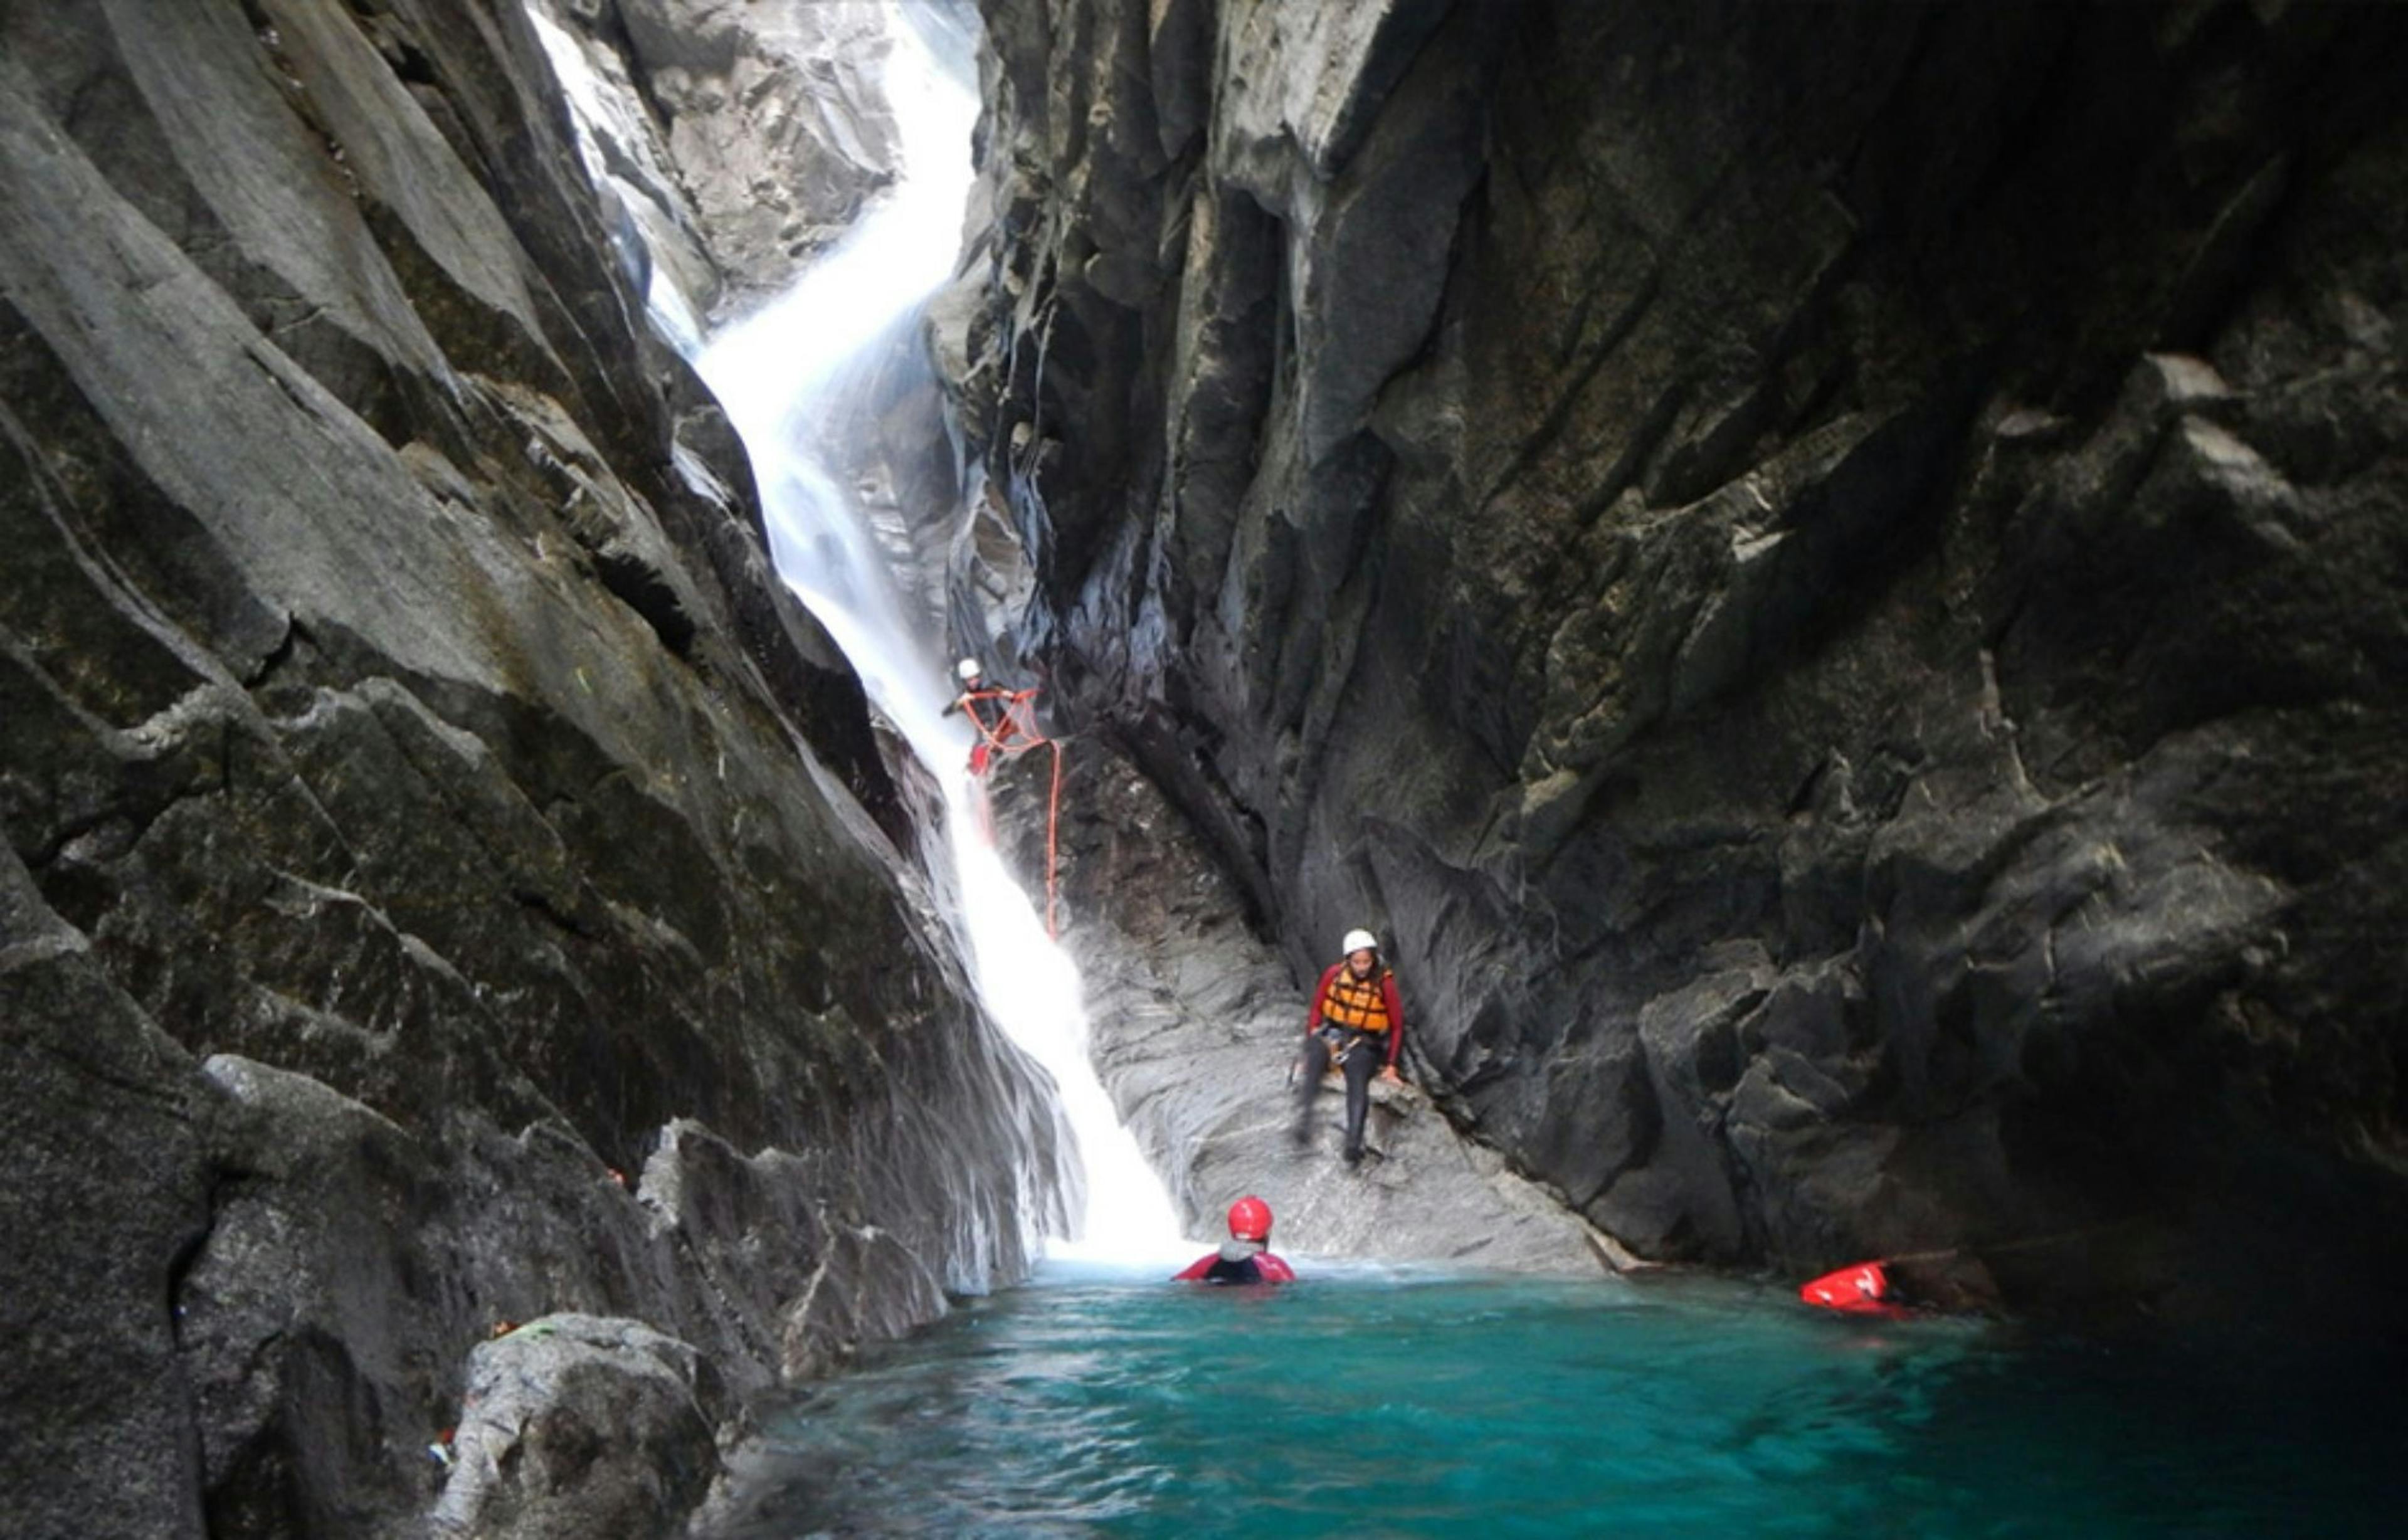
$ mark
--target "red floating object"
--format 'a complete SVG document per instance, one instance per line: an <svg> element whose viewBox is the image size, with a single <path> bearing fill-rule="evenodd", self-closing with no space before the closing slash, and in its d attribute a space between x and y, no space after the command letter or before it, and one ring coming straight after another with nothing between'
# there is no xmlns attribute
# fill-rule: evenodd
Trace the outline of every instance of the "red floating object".
<svg viewBox="0 0 2408 1540"><path fill-rule="evenodd" d="M1906 1313L1895 1301L1895 1292L1885 1268L1879 1262L1865 1262L1844 1267L1809 1281L1800 1287L1799 1298L1808 1305L1845 1314L1893 1318Z"/></svg>

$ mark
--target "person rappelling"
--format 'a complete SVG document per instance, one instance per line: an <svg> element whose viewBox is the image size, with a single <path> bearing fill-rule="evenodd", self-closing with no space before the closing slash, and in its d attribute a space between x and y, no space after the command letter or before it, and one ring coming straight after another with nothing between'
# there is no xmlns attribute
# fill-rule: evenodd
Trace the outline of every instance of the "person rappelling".
<svg viewBox="0 0 2408 1540"><path fill-rule="evenodd" d="M1192 1281L1217 1284L1277 1284L1296 1281L1296 1274L1287 1262L1268 1250L1272 1220L1270 1209L1262 1199L1250 1194L1234 1202L1226 1214L1230 1238L1215 1252L1201 1258L1175 1276L1173 1281Z"/></svg>
<svg viewBox="0 0 2408 1540"><path fill-rule="evenodd" d="M964 657L954 670L962 690L943 709L943 714L962 713L979 734L968 754L968 771L982 781L999 760L1013 758L1041 747L1051 749L1053 760L1047 826L1047 891L1046 922L1049 936L1059 937L1056 909L1059 811L1063 778L1061 745L1038 727L1035 707L1038 687L1015 691L989 685L976 658ZM982 797L980 816L990 844L993 838L992 821Z"/></svg>
<svg viewBox="0 0 2408 1540"><path fill-rule="evenodd" d="M1358 928L1343 937L1341 960L1322 974L1307 1016L1303 1072L1297 1083L1296 1118L1290 1134L1299 1148L1310 1142L1312 1109L1325 1074L1333 1063L1340 1067L1345 1080L1346 1116L1343 1158L1351 1167L1362 1161L1370 1082L1375 1076L1396 1083L1404 1020L1393 973L1382 963L1375 935Z"/></svg>
<svg viewBox="0 0 2408 1540"><path fill-rule="evenodd" d="M944 709L945 714L960 713L967 717L980 736L969 751L968 769L974 775L984 775L998 757L1009 757L1047 741L1035 726L1033 703L1038 692L1034 689L1014 692L987 684L978 660L965 656L954 669L962 689Z"/></svg>
<svg viewBox="0 0 2408 1540"><path fill-rule="evenodd" d="M957 662L955 669L960 693L943 708L945 713L968 712L973 698L984 692L982 667L975 658L964 657Z"/></svg>

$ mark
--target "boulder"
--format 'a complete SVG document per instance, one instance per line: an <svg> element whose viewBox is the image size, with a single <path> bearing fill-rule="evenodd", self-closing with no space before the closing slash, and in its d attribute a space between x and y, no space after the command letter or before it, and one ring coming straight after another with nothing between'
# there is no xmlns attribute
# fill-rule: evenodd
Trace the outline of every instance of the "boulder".
<svg viewBox="0 0 2408 1540"><path fill-rule="evenodd" d="M556 1313L519 1325L471 1351L461 1420L444 1450L449 1475L430 1525L433 1533L493 1540L567 1540L602 1534L649 1540L684 1533L684 1519L706 1494L720 1464L713 1432L729 1408L706 1360L691 1347L633 1320Z"/></svg>

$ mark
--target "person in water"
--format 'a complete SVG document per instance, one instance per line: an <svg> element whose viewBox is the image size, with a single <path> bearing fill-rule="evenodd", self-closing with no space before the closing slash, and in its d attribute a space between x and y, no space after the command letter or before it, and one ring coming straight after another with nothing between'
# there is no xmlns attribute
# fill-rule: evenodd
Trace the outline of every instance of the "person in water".
<svg viewBox="0 0 2408 1540"><path fill-rule="evenodd" d="M1249 1194L1233 1203L1226 1216L1231 1237L1215 1252L1201 1258L1175 1276L1174 1281L1241 1284L1276 1284L1295 1281L1295 1273L1286 1262L1268 1251L1272 1218L1268 1205L1259 1198Z"/></svg>
<svg viewBox="0 0 2408 1540"><path fill-rule="evenodd" d="M1333 1062L1341 1068L1345 1080L1346 1116L1343 1158L1351 1167L1362 1160L1371 1078L1377 1076L1395 1082L1404 1023L1401 1006L1392 972L1382 963L1375 935L1358 928L1343 937L1341 961L1323 973L1307 1016L1304 1070L1297 1085L1297 1108L1291 1134L1299 1147L1309 1141L1312 1105L1325 1073Z"/></svg>

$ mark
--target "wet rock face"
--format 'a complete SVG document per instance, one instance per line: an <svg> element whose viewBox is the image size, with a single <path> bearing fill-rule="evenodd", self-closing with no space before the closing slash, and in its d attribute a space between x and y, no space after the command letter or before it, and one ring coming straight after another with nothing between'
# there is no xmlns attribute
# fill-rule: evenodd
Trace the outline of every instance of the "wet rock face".
<svg viewBox="0 0 2408 1540"><path fill-rule="evenodd" d="M199 1534L197 1452L171 1303L174 1277L210 1223L208 1131L213 1105L173 1042L125 999L93 958L90 941L49 911L22 860L0 849L0 1132L11 1153L7 1181L0 1181L0 1217L10 1241L0 1252L0 1289L16 1329L0 1414L14 1524L27 1534Z"/></svg>
<svg viewBox="0 0 2408 1540"><path fill-rule="evenodd" d="M637 1320L684 1344L739 1394L940 1311L944 1292L1014 1275L1053 1156L1039 1080L981 1020L890 836L903 828L855 681L767 571L748 475L718 410L646 330L525 14L488 0L399 0L353 9L286 0L114 0L0 17L0 1128L11 1150L4 1286L18 1350L0 1419L13 1526L38 1534L378 1534L409 1527L437 1495L427 1443L458 1416L466 1352L498 1323L567 1310Z"/></svg>
<svg viewBox="0 0 2408 1540"><path fill-rule="evenodd" d="M652 253L667 262L696 307L741 307L782 289L803 263L835 239L898 170L899 146L881 79L896 27L906 24L896 5L871 0L541 0L541 9L609 87L586 112L598 176L611 184Z"/></svg>
<svg viewBox="0 0 2408 1540"><path fill-rule="evenodd" d="M1047 657L1065 713L1112 725L1220 850L1301 982L1351 924L1380 930L1423 1017L1418 1065L1455 1116L1597 1223L1654 1256L1822 1263L1884 1251L2032 1242L1991 1258L2009 1294L2149 1291L2301 1252L2321 1283L2384 1276L2399 1215L2400 843L2403 403L2401 19L2372 8L2235 5L2050 8L1490 6L990 0L989 192L998 221L954 306L958 409L1009 506L1035 580L1018 635Z"/></svg>
<svg viewBox="0 0 2408 1540"><path fill-rule="evenodd" d="M1375 1081L1366 1129L1367 1160L1355 1170L1341 1162L1344 1091L1335 1076L1298 1119L1295 1084L1309 993L1296 987L1278 953L1248 930L1243 896L1180 811L1122 754L1093 734L1073 740L1064 760L1064 805L1080 810L1060 845L1062 941L1080 967L1094 1063L1153 1168L1163 1176L1187 1235L1222 1235L1228 1204L1249 1192L1270 1204L1281 1251L1592 1276L1632 1259L1541 1190L1507 1169L1500 1154L1465 1137L1415 1086ZM1012 841L1021 870L1042 871L1050 760L1041 749L1006 765L989 781L995 817ZM1419 1029L1418 1000L1406 999L1407 1042Z"/></svg>

